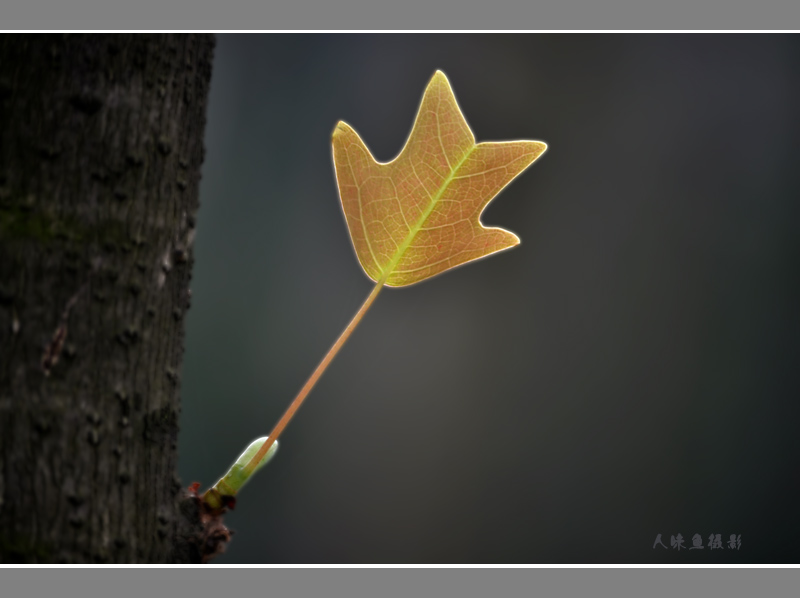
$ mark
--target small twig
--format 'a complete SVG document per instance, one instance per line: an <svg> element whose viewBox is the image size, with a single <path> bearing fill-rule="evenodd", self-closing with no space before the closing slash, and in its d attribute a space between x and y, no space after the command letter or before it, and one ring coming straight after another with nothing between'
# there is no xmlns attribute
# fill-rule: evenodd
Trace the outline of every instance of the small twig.
<svg viewBox="0 0 800 598"><path fill-rule="evenodd" d="M79 289L68 301L63 311L58 325L54 333L51 341L45 349L41 361L41 365L45 376L49 376L53 367L57 364L64 346L68 332L68 321L70 313L77 301L81 293L85 290L88 285L88 280Z"/></svg>

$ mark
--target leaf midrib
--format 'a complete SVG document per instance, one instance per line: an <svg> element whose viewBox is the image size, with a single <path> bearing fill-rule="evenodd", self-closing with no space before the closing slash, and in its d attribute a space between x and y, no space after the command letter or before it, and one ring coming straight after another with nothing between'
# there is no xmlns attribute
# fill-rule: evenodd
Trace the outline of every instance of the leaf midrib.
<svg viewBox="0 0 800 598"><path fill-rule="evenodd" d="M390 261L386 269L382 270L382 275L378 282L382 286L386 283L390 275L394 272L397 265L427 220L442 197L449 184L454 180L456 174L478 145L473 144L470 148L450 172L437 191L432 197L429 205L415 225L410 230L407 236L397 249Z"/></svg>

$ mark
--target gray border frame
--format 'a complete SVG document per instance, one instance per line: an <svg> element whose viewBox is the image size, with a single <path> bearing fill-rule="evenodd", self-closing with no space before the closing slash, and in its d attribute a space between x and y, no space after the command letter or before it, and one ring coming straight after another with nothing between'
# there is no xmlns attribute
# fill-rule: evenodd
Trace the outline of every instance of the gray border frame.
<svg viewBox="0 0 800 598"><path fill-rule="evenodd" d="M784 0L763 0L757 3L740 0L687 0L653 3L631 0L562 0L548 5L522 0L494 0L490 2L443 0L419 0L379 4L372 0L296 0L282 3L235 0L216 2L209 0L152 0L116 3L112 8L107 0L8 0L0 5L0 27L11 29L113 29L136 30L149 28L187 30L206 29L229 30L254 26L278 30L433 30L447 28L463 30L688 30L782 30L800 26L800 3ZM685 595L711 596L795 596L799 578L796 569L467 569L213 569L208 570L132 569L106 569L87 571L79 569L0 569L0 585L7 596L137 596L151 594L172 596L266 595L289 596L406 596L410 595L519 596L645 595L649 597Z"/></svg>
<svg viewBox="0 0 800 598"><path fill-rule="evenodd" d="M563 0L546 3L527 0L404 0L400 2L377 2L373 0L296 0L290 1L266 0L140 0L136 2L112 2L108 0L5 0L0 6L0 27L19 29L113 29L136 30L152 28L186 30L208 29L225 30L259 27L268 30L455 30L745 30L781 30L800 26L800 3L792 0L761 0L757 2L742 0L673 0L669 2L648 2L641 0Z"/></svg>
<svg viewBox="0 0 800 598"><path fill-rule="evenodd" d="M574 598L582 596L646 596L650 598L673 598L677 596L700 596L704 598L748 596L795 597L798 584L798 571L790 569L579 569L290 569L210 569L107 569L90 571L75 569L1 571L3 595L17 597L65 596L72 597L112 596L119 598L149 596L189 597L222 596L279 596L283 598L329 596L397 598L412 596L459 597L526 597L538 596Z"/></svg>

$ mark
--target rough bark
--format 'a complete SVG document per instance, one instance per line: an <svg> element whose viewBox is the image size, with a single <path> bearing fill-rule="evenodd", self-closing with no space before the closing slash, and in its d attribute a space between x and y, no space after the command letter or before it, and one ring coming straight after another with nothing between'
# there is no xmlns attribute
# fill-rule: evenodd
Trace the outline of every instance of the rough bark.
<svg viewBox="0 0 800 598"><path fill-rule="evenodd" d="M186 534L198 519L192 503L181 502L181 485L176 475L180 374L185 315L190 299L189 283L206 110L214 39L206 35L4 35L0 37L0 562L170 562L199 560L201 551Z"/></svg>

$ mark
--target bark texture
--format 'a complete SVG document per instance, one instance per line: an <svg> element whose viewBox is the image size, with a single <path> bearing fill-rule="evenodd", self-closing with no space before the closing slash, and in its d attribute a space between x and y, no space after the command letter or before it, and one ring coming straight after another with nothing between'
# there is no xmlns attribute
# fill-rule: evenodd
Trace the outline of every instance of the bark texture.
<svg viewBox="0 0 800 598"><path fill-rule="evenodd" d="M181 502L181 485L176 475L180 375L186 310L190 301L189 283L206 110L214 40L208 35L0 35L0 562L182 562L199 560L201 550L189 532L199 522L192 503Z"/></svg>

